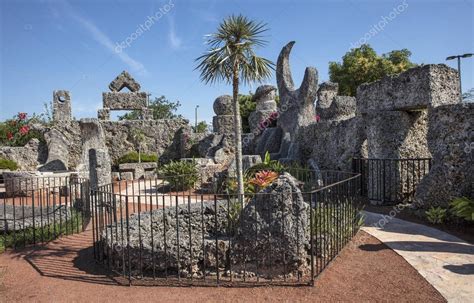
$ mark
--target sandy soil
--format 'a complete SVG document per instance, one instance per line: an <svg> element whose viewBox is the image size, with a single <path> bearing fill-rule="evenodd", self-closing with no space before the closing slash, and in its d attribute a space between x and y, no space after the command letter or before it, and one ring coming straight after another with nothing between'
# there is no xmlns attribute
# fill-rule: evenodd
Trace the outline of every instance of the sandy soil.
<svg viewBox="0 0 474 303"><path fill-rule="evenodd" d="M0 255L0 301L11 302L139 302L147 301L160 302L252 302L280 301L289 302L342 301L427 302L444 302L444 298L402 258L377 240L361 231L354 240L355 245L348 245L335 260L318 278L315 287L267 287L241 288L209 287L156 287L134 286L130 287L118 285L115 280L107 276L107 272L93 262L90 231L66 237L42 247L26 249L20 252L8 252Z"/></svg>

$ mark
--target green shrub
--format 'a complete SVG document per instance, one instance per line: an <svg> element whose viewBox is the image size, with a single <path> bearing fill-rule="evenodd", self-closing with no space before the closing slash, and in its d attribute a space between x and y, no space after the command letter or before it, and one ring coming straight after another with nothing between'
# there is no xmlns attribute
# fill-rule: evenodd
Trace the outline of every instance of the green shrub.
<svg viewBox="0 0 474 303"><path fill-rule="evenodd" d="M466 197L460 197L462 198L457 198L453 200L450 204L451 208L451 211L455 216L460 217L468 221L474 221L474 200Z"/></svg>
<svg viewBox="0 0 474 303"><path fill-rule="evenodd" d="M139 161L139 157L138 152L133 151L126 154L122 156L116 161L116 165L126 163L138 163ZM156 162L159 160L158 159L157 155L153 154L141 154L141 162Z"/></svg>
<svg viewBox="0 0 474 303"><path fill-rule="evenodd" d="M158 173L164 180L168 182L173 190L177 190L179 191L191 189L199 179L199 174L196 161L191 162L187 161L173 161L158 168Z"/></svg>
<svg viewBox="0 0 474 303"><path fill-rule="evenodd" d="M445 209L441 207L432 207L427 211L425 212L427 220L431 223L434 224L441 224L445 221L447 212L447 209Z"/></svg>
<svg viewBox="0 0 474 303"><path fill-rule="evenodd" d="M18 166L16 162L15 161L3 158L0 157L0 169L7 169L13 171L17 170L18 168Z"/></svg>

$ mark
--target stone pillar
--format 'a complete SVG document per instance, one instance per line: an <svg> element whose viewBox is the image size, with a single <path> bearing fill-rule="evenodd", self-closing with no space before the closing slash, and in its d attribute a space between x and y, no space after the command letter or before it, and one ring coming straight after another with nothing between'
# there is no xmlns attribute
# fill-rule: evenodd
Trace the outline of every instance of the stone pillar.
<svg viewBox="0 0 474 303"><path fill-rule="evenodd" d="M68 169L68 164L69 142L61 132L54 128L44 134L45 139L47 143L48 151L48 157L45 165L40 168L39 167L39 171L64 171Z"/></svg>
<svg viewBox="0 0 474 303"><path fill-rule="evenodd" d="M96 189L100 186L108 184L112 182L111 175L111 166L110 159L108 154L108 150L100 149L89 149L89 177L91 189Z"/></svg>
<svg viewBox="0 0 474 303"><path fill-rule="evenodd" d="M105 143L105 136L100 122L96 119L81 119L80 122L82 142L83 143L82 152L82 162L78 169L84 177L89 177L91 185L93 189L111 182L111 161L108 153L108 149Z"/></svg>
<svg viewBox="0 0 474 303"><path fill-rule="evenodd" d="M233 107L232 103L233 101L231 96L227 95L224 95L219 97L214 101L213 108L215 112L216 116L213 117L213 132L221 134L225 134L234 133L234 124Z"/></svg>
<svg viewBox="0 0 474 303"><path fill-rule="evenodd" d="M59 122L70 121L72 120L71 107L71 97L69 91L63 90L58 90L53 92L53 122Z"/></svg>
<svg viewBox="0 0 474 303"><path fill-rule="evenodd" d="M249 122L250 128L252 133L256 134L260 134L263 130L276 123L277 115L273 114L277 112L277 105L275 100L275 96L276 88L271 85L263 85L258 87L255 93L254 98L256 105L256 110L249 115Z"/></svg>

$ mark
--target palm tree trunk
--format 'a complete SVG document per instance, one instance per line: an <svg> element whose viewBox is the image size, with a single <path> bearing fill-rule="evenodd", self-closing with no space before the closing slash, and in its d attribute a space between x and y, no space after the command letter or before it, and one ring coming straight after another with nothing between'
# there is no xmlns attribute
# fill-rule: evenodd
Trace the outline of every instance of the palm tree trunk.
<svg viewBox="0 0 474 303"><path fill-rule="evenodd" d="M239 83L239 76L238 63L237 58L234 62L233 71L233 100L234 122L235 148L236 168L237 172L238 192L239 198L239 202L242 204L244 197L244 187L243 174L242 153L241 126L240 111L238 99Z"/></svg>

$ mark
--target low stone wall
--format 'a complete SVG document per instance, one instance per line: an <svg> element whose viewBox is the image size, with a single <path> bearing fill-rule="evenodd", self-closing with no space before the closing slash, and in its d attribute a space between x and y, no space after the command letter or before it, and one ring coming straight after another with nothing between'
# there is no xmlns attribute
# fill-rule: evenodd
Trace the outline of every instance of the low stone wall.
<svg viewBox="0 0 474 303"><path fill-rule="evenodd" d="M49 206L37 207L36 210L29 206L0 205L0 233L6 232L6 233L23 231L24 229L31 228L37 229L46 227L50 225L59 224L66 221L66 219L71 220L72 215L71 208L64 206L66 205ZM42 237L41 231L37 231L37 241ZM16 236L20 239L24 235L21 233ZM71 224L71 229L73 228Z"/></svg>
<svg viewBox="0 0 474 303"><path fill-rule="evenodd" d="M6 195L7 197L20 196L32 196L35 191L44 188L49 188L53 192L60 192L61 188L69 184L69 178L76 173L69 172L57 173L44 173L33 171L34 172L20 171L13 172L4 172L3 175Z"/></svg>
<svg viewBox="0 0 474 303"><path fill-rule="evenodd" d="M17 163L20 170L35 170L38 166L42 164L46 161L48 153L46 145L42 143L37 139L31 139L25 146L21 147L0 146L0 157L15 161Z"/></svg>

